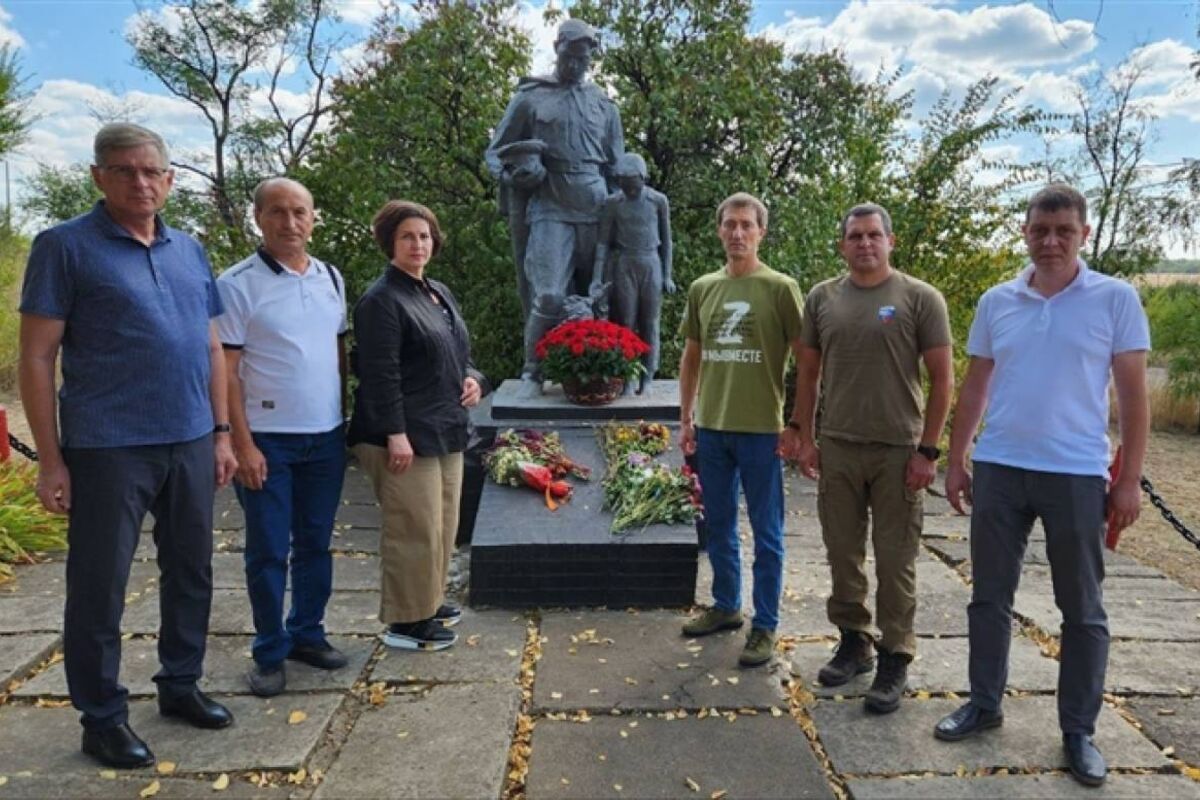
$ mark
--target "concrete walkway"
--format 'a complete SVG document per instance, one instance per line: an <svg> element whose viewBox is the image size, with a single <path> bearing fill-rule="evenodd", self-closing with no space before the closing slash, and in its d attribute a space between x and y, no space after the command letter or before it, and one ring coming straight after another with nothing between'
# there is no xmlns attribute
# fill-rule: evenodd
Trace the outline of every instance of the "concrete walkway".
<svg viewBox="0 0 1200 800"><path fill-rule="evenodd" d="M1057 619L1041 540L1033 542L1019 596L1004 728L966 742L946 745L932 738L932 725L966 694L967 523L931 497L919 573L919 654L911 669L909 696L895 715L868 716L860 703L870 675L831 693L814 682L834 643L823 605L829 587L811 483L790 479L785 597L779 657L766 669L737 669L742 632L689 641L678 634L683 612L546 610L535 614L469 609L459 627L460 644L441 654L390 652L378 643L378 515L364 477L351 468L338 524L335 593L326 622L336 643L351 656L350 666L331 674L288 663L289 691L268 701L249 696L244 681L252 630L241 565L242 517L230 491L219 495L214 607L204 687L230 706L238 723L224 732L199 731L156 715L153 684L158 609L152 542L140 548L128 591L122 680L131 691L131 722L160 758L157 769L118 773L101 769L78 751L80 728L68 701L61 662L62 561L23 567L0 594L0 797L389 797L538 798L933 797L1200 798L1200 730L1200 596L1120 554L1110 554L1106 594L1114 639L1108 678L1109 692L1096 737L1113 771L1104 789L1087 791L1064 773L1055 713ZM696 599L707 600L708 568L702 565ZM529 514L549 513L530 495ZM789 680L792 662L802 678Z"/></svg>

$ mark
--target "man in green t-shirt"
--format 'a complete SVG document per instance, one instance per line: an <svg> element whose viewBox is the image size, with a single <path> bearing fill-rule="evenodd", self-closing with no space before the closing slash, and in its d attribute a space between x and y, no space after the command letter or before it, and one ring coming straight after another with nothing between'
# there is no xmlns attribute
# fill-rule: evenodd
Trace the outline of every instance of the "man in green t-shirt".
<svg viewBox="0 0 1200 800"><path fill-rule="evenodd" d="M875 558L879 666L865 701L867 709L881 714L896 710L906 685L907 667L915 653L916 565L922 521L922 491L933 482L940 453L937 447L947 415L953 387L952 342L945 301L936 288L892 268L888 257L895 243L889 213L876 204L852 207L841 223L840 250L849 268L846 273L816 285L807 297L798 367L796 409L792 422L800 431L800 446L795 454L806 477L819 480L818 511L832 575L832 592L827 605L829 620L840 629L841 641L833 659L819 671L818 680L825 686L837 686L874 667L872 616L867 606L868 580L864 566L869 511ZM922 417L921 362L930 378L929 400ZM818 385L821 391L820 449L815 437Z"/></svg>
<svg viewBox="0 0 1200 800"><path fill-rule="evenodd" d="M758 261L758 248L767 228L767 210L759 199L740 192L726 199L717 210L718 235L727 254L725 267L701 277L690 286L682 331L686 341L680 365L681 447L686 455L695 455L704 496L708 553L713 572L713 606L682 626L685 636L700 636L742 626L740 548L737 532L737 499L739 478L746 500L755 543L752 627L738 662L746 667L767 663L773 651L782 583L784 507L781 452L799 449L798 430L783 427L784 377L790 352L799 352L802 298L796 281Z"/></svg>

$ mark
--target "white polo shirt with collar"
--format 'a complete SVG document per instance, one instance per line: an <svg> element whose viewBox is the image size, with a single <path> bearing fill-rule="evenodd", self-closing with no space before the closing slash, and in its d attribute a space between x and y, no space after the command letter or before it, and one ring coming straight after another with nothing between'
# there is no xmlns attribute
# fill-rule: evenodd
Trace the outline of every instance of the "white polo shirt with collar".
<svg viewBox="0 0 1200 800"><path fill-rule="evenodd" d="M239 371L249 428L256 433L324 433L342 424L338 337L347 331L347 320L344 281L336 269L310 256L310 263L303 275L281 264L260 248L255 254L233 266L218 277L217 286L226 311L216 320L219 338L224 348L242 350Z"/></svg>
<svg viewBox="0 0 1200 800"><path fill-rule="evenodd" d="M974 460L1038 471L1106 477L1111 448L1107 435L1109 413L1108 388L1112 360L1116 354L1150 349L1149 327L1136 290L1126 282L1090 270L1081 259L1079 272L1068 286L1048 299L1029 286L1035 268L1030 264L1014 279L989 289L980 299L967 344L968 355L995 360L984 427L974 451Z"/></svg>

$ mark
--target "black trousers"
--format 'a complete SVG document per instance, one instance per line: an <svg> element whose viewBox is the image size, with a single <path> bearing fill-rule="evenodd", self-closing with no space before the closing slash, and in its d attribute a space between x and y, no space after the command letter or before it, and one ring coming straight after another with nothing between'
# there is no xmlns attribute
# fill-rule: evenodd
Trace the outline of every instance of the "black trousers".
<svg viewBox="0 0 1200 800"><path fill-rule="evenodd" d="M201 676L212 597L212 530L215 477L212 436L208 435L194 441L163 445L93 449L64 449L64 457L71 480L71 508L68 527L67 592L64 619L64 659L70 697L86 728L100 729L127 722L127 691L119 682L121 623L130 568L146 512L152 513L160 574L159 593L161 624L157 646L161 668L154 678L160 695L175 696L189 692Z"/></svg>
<svg viewBox="0 0 1200 800"><path fill-rule="evenodd" d="M1104 573L1103 544L1107 484L1103 478L1028 470L977 461L974 466L973 509L971 524L972 600L968 608L970 654L969 667L972 703L989 710L999 709L1007 679L1013 598L1018 585L1026 543L1035 518L1042 519L1056 605L1062 613L1061 652L1057 697L1060 728L1065 733L1093 734L1101 706L1110 638L1102 595Z"/></svg>

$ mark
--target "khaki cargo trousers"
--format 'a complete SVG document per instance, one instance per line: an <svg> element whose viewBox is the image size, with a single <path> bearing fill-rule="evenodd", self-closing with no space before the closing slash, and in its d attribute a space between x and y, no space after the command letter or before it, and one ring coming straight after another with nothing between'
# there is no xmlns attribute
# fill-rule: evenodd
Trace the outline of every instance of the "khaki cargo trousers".
<svg viewBox="0 0 1200 800"><path fill-rule="evenodd" d="M922 492L912 492L905 487L906 466L914 447L849 441L822 436L818 504L818 511L832 576L832 592L827 603L828 620L839 628L872 634L872 615L867 605L869 582L866 570L866 548L869 519L875 560L876 592L876 622L881 633L880 648L889 652L915 655L916 567L923 513Z"/></svg>

